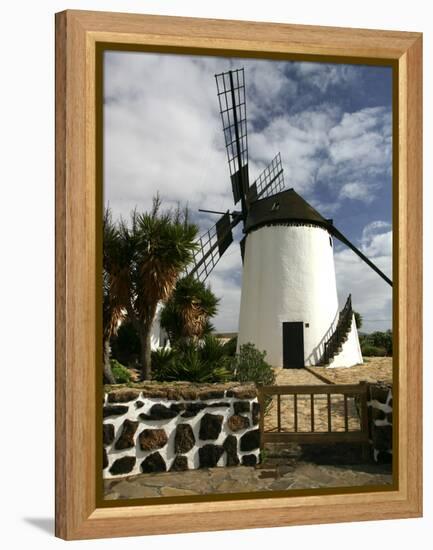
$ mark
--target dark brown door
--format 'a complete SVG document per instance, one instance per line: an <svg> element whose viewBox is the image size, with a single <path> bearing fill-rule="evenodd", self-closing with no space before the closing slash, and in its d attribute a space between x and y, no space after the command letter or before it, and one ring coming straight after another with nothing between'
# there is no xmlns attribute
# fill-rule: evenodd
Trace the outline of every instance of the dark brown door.
<svg viewBox="0 0 433 550"><path fill-rule="evenodd" d="M304 367L304 349L303 326L303 322L283 322L283 368L300 368Z"/></svg>

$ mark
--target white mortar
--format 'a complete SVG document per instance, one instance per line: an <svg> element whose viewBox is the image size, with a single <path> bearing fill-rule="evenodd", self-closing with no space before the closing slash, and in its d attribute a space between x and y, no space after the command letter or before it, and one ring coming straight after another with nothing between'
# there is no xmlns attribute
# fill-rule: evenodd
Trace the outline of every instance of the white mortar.
<svg viewBox="0 0 433 550"><path fill-rule="evenodd" d="M243 452L239 450L239 441L242 435L249 431L258 429L258 425L252 426L252 403L257 402L257 398L247 399L241 399L237 397L223 397L206 401L198 400L193 401L140 397L128 403L109 403L109 405L118 404L128 406L128 410L125 414L104 418L104 424L110 424L114 425L115 437L111 445L105 447L108 459L108 467L103 470L103 478L109 478L122 477L142 473L140 467L141 463L146 457L155 452L159 452L166 464L168 471L175 459L174 442L177 424L189 424L193 431L196 442L190 451L181 455L187 457L189 469L197 469L199 465L198 449L207 444L222 445L227 435L233 435L237 438L238 448L238 456L241 460L243 455L254 454L259 460L259 449ZM139 415L148 411L152 405L157 403L169 407L173 403L190 402L202 403L208 405L222 401L230 403L230 407L206 408L199 412L194 417L188 418L181 417L181 413L174 418L165 420L139 420ZM216 414L223 416L221 431L216 440L199 440L199 432L201 419L205 413ZM144 451L140 448L139 435L145 429L155 429L164 428L168 438L167 444L162 448ZM240 401L248 401L250 405L250 413L240 413L249 419L250 423L249 427L233 433L228 427L227 422L228 418L234 414L233 404ZM122 431L122 424L126 419L140 422L134 436L134 446L128 449L116 450L115 443ZM126 474L113 475L109 471L114 461L125 456L135 456L137 460L132 470ZM217 466L226 466L226 453L225 451L218 461ZM140 401L145 404L137 409L135 405L136 401ZM108 405L106 394L103 402Z"/></svg>

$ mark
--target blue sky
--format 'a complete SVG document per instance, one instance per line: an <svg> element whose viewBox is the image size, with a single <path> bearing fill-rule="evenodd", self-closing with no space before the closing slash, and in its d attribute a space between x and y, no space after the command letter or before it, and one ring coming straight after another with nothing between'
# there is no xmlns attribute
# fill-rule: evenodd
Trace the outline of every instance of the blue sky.
<svg viewBox="0 0 433 550"><path fill-rule="evenodd" d="M104 202L112 208L114 215L127 217L132 207L147 210L157 190L167 206L187 203L202 231L215 223L215 217L197 214L198 208L225 210L233 207L228 169L216 94L214 74L233 68L245 67L249 145L250 182L254 180L277 153L281 151L286 187L292 187L324 215L334 219L334 224L386 273L391 277L392 209L392 73L390 68L316 63L182 56L124 52L105 53L104 77ZM340 307L351 292L354 306L365 318L363 331L391 329L392 290L349 250L335 243L335 260ZM241 264L238 245L232 244L209 279L213 291L222 298L219 314L214 323L218 330L237 331L240 292Z"/></svg>

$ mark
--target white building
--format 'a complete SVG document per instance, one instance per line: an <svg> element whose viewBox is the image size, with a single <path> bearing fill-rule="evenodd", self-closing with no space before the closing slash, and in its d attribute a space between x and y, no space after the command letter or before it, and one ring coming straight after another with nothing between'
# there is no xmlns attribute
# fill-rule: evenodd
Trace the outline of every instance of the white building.
<svg viewBox="0 0 433 550"><path fill-rule="evenodd" d="M251 341L259 350L266 350L266 360L275 367L295 368L311 365L325 364L329 366L351 366L363 362L350 297L340 315L337 293L333 252L333 240L330 230L333 221L324 218L291 188L265 199L258 200L250 205L245 229L244 259L238 342L238 346Z"/></svg>
<svg viewBox="0 0 433 550"><path fill-rule="evenodd" d="M163 306L160 302L157 307L157 310L154 321L152 325L151 334L151 347L152 351L162 348L169 347L169 341L168 336L165 330L161 327L160 322L160 317Z"/></svg>

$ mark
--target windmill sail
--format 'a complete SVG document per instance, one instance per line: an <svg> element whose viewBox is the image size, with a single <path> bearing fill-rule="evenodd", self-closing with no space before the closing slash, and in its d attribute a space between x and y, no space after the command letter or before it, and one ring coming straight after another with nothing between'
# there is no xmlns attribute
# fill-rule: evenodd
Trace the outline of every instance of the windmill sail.
<svg viewBox="0 0 433 550"><path fill-rule="evenodd" d="M335 237L348 247L356 254L372 269L386 282L392 287L393 285L392 281L366 256L338 230L334 226L330 226L330 231Z"/></svg>
<svg viewBox="0 0 433 550"><path fill-rule="evenodd" d="M192 275L202 282L206 280L218 262L221 257L233 241L233 236L232 229L241 221L241 217L235 217L232 221L230 218L230 213L226 212L215 224L198 239L197 244L197 251L193 253L193 258L192 267L187 272L188 275Z"/></svg>
<svg viewBox="0 0 433 550"><path fill-rule="evenodd" d="M267 167L263 171L253 184L251 186L248 192L248 202L250 203L255 200L269 197L282 191L285 188L283 170L280 153L278 153Z"/></svg>
<svg viewBox="0 0 433 550"><path fill-rule="evenodd" d="M235 205L241 200L243 213L246 214L246 196L249 186L248 161L248 145L244 69L238 69L215 75L217 87L217 92L229 167Z"/></svg>

